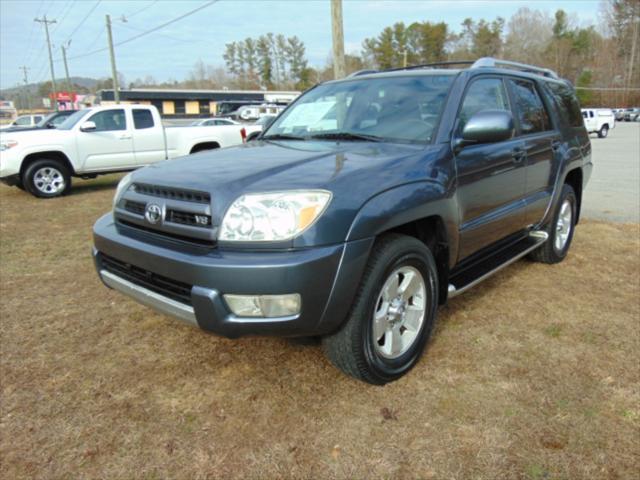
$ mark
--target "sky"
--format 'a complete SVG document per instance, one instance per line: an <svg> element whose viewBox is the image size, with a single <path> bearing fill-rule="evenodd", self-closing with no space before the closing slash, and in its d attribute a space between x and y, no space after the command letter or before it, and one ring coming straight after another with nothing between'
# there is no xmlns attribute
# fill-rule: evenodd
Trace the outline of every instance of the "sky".
<svg viewBox="0 0 640 480"><path fill-rule="evenodd" d="M208 3L201 0L0 0L0 89L16 86L23 78L22 66L27 66L29 83L50 79L44 27L33 19L37 17L57 20L50 28L56 78L64 78L61 47L70 41L67 51L70 75L98 78L111 76L104 15L112 16L114 43L118 43L160 25ZM117 67L127 83L150 74L158 81L185 79L197 61L224 66L222 55L226 43L271 32L298 36L305 44L309 64L320 68L327 63L331 50L330 0L220 0L196 13L147 35L115 48ZM599 0L468 0L387 0L383 1L343 0L343 16L346 53L359 52L363 39L377 35L384 27L400 21L410 24L415 21L447 22L456 32L465 18L493 20L497 15L507 19L521 7L537 8L552 15L559 7L574 15L581 25L597 24Z"/></svg>

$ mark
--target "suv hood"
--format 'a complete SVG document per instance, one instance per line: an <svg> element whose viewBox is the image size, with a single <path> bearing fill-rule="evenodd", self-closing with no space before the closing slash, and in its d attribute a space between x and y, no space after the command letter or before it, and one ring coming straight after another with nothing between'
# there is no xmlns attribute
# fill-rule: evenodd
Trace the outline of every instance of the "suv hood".
<svg viewBox="0 0 640 480"><path fill-rule="evenodd" d="M441 176L434 159L444 157L435 153L445 147L441 145L412 145L368 142L302 141L257 141L241 146L212 151L205 151L188 156L159 163L134 172L131 180L135 182L209 192L214 200L214 209L225 208L242 194L300 189L326 189L334 193L333 203L349 201L349 208L354 208L354 202L361 204L376 194L398 185L424 180L436 180Z"/></svg>

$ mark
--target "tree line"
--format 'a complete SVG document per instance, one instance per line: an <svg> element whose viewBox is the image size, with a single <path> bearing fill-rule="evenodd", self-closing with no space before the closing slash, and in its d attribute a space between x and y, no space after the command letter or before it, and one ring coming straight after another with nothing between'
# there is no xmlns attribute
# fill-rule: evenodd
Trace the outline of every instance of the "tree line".
<svg viewBox="0 0 640 480"><path fill-rule="evenodd" d="M410 23L396 22L372 37L363 39L360 52L349 52L345 57L347 74L362 69L384 69L446 61L473 60L487 55L550 68L576 85L583 106L627 107L640 105L640 0L601 0L597 25L582 25L577 18L560 9L551 14L526 7L520 9L508 19L497 17L493 19L465 19L456 31L448 23L426 21ZM304 90L317 83L334 78L329 44L325 66L309 66L304 42L296 36L288 37L280 34L268 33L257 37L226 43L222 59L213 63L199 59L183 81L171 80L160 83L150 76L127 83L121 78L121 86L142 87L217 89L224 88L247 89L289 89ZM110 79L102 79L96 88L111 88ZM39 93L44 97L50 85L43 84Z"/></svg>

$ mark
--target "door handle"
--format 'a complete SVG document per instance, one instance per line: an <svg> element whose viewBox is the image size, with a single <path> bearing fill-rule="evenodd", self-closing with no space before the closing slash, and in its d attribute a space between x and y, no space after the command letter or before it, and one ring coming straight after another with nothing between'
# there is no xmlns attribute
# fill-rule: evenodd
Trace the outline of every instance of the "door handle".
<svg viewBox="0 0 640 480"><path fill-rule="evenodd" d="M522 148L514 148L512 151L512 157L514 161L514 162L518 163L522 161L525 157L525 150Z"/></svg>
<svg viewBox="0 0 640 480"><path fill-rule="evenodd" d="M132 138L132 136L127 134L124 134L119 137L120 140L127 140Z"/></svg>

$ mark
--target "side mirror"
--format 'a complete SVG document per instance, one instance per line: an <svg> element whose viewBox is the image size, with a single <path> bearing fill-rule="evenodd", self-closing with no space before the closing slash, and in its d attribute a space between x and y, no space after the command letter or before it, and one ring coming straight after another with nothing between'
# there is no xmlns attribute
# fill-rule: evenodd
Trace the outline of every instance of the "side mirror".
<svg viewBox="0 0 640 480"><path fill-rule="evenodd" d="M80 130L84 132L86 132L95 131L97 127L96 126L95 122L91 121L86 121L80 126Z"/></svg>
<svg viewBox="0 0 640 480"><path fill-rule="evenodd" d="M456 147L461 148L467 145L498 142L510 139L514 136L515 130L513 118L510 112L502 110L486 110L474 114L466 123L461 133L461 137L456 142Z"/></svg>

